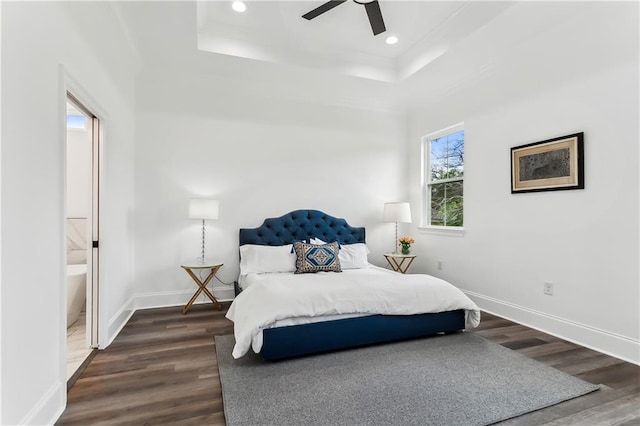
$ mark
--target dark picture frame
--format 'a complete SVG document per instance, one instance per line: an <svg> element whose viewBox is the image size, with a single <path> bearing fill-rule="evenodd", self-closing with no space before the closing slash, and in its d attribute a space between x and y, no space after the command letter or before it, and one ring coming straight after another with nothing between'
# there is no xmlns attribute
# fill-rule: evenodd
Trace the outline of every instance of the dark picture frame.
<svg viewBox="0 0 640 426"><path fill-rule="evenodd" d="M511 193L520 193L561 190L584 189L584 133L580 132L511 148Z"/></svg>

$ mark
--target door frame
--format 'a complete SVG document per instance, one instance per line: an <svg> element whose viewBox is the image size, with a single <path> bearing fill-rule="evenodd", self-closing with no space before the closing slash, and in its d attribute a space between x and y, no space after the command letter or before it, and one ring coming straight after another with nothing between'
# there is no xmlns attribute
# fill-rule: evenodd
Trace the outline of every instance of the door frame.
<svg viewBox="0 0 640 426"><path fill-rule="evenodd" d="M104 190L104 143L108 119L105 109L89 93L78 80L74 78L64 65L59 65L59 87L58 100L61 129L60 133L61 161L61 190L62 200L60 204L62 225L61 242L62 246L63 270L66 263L66 119L66 113L68 94L70 94L83 109L91 114L99 126L94 126L92 157L92 218L96 225L91 227L99 233L91 238L99 237L101 226L99 219L103 216L104 207L102 194ZM90 347L104 348L108 344L106 311L104 307L105 293L103 285L105 273L103 260L104 252L98 248L92 248L91 252L87 252L87 262L91 257L94 263L92 268L93 276L91 289L87 294L87 301L90 296L93 304L91 317L87 323L91 322L92 333L88 333L88 343ZM60 374L62 381L66 383L66 272L64 270L60 295Z"/></svg>
<svg viewBox="0 0 640 426"><path fill-rule="evenodd" d="M91 158L91 207L86 230L91 242L87 241L88 246L86 258L87 270L86 300L87 326L86 341L88 346L92 348L98 348L99 330L99 290L100 286L99 273L100 269L99 254L99 242L100 216L99 212L100 200L100 184L101 138L100 119L75 95L67 90L67 103L71 103L75 108L83 113L90 122Z"/></svg>

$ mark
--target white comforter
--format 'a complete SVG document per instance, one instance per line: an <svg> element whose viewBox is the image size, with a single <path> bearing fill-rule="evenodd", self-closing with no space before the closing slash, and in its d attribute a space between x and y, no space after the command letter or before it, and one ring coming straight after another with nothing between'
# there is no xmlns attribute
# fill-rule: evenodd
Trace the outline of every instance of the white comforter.
<svg viewBox="0 0 640 426"><path fill-rule="evenodd" d="M235 344L232 355L235 359L244 356L251 346L257 354L262 348L262 330L265 328L364 315L382 314L391 315L407 315L448 311L462 309L466 310L466 327L475 327L479 324L480 312L477 306L461 291L444 280L425 274L401 274L377 267L364 269L345 270L341 273L323 272L308 274L279 273L249 274L246 279L252 284L236 297L225 316L234 322Z"/></svg>

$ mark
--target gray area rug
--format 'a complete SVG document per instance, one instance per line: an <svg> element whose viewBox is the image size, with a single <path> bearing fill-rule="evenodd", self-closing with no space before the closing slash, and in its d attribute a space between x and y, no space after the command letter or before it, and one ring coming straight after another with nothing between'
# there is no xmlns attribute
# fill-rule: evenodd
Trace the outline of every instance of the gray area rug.
<svg viewBox="0 0 640 426"><path fill-rule="evenodd" d="M252 352L235 361L231 355L234 339L232 335L215 337L225 416L228 425L486 425L521 415L595 391L599 387L537 362L472 333L458 333L281 361L268 363Z"/></svg>

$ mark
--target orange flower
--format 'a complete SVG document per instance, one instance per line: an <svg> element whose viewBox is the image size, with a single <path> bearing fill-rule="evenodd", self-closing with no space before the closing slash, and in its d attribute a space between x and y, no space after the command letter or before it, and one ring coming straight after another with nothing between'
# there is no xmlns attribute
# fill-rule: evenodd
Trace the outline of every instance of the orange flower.
<svg viewBox="0 0 640 426"><path fill-rule="evenodd" d="M402 236L404 237L400 237L398 241L399 241L400 244L407 245L413 244L415 241L412 237L406 236Z"/></svg>

